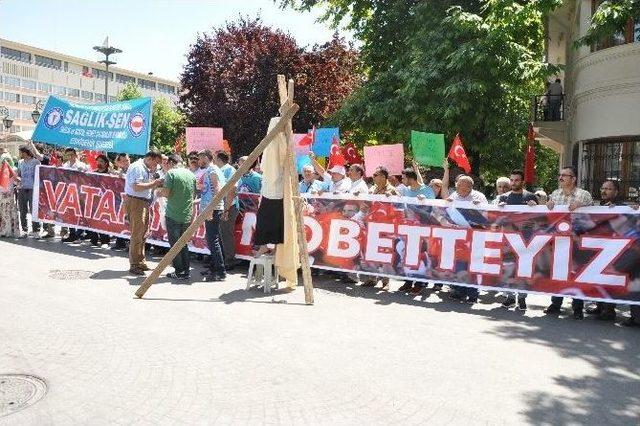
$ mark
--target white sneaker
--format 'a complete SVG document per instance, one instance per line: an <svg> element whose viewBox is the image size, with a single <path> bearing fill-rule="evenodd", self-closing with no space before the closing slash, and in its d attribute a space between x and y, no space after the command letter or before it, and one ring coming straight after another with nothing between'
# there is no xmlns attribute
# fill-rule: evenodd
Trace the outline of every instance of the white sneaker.
<svg viewBox="0 0 640 426"><path fill-rule="evenodd" d="M38 231L33 231L29 233L28 236L36 238L39 238L40 236L40 232Z"/></svg>

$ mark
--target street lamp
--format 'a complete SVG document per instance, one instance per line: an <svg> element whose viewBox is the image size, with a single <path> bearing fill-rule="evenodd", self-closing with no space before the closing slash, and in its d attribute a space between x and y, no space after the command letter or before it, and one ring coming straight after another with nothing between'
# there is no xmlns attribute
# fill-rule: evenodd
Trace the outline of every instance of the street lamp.
<svg viewBox="0 0 640 426"><path fill-rule="evenodd" d="M38 124L37 123L41 115L40 110L42 110L43 106L44 105L42 100L38 100L38 102L34 105L35 109L34 110L31 114L31 117L34 123Z"/></svg>
<svg viewBox="0 0 640 426"><path fill-rule="evenodd" d="M105 82L105 103L108 103L108 91L109 69L109 65L113 65L117 63L108 59L110 55L118 53L122 53L122 50L109 45L108 36L104 42L102 46L94 46L93 49L105 55L105 59L97 62L105 64L106 69Z"/></svg>
<svg viewBox="0 0 640 426"><path fill-rule="evenodd" d="M13 119L9 118L9 112L8 108L4 106L0 106L0 114L3 118L2 122L5 129L8 130L12 127L13 121Z"/></svg>

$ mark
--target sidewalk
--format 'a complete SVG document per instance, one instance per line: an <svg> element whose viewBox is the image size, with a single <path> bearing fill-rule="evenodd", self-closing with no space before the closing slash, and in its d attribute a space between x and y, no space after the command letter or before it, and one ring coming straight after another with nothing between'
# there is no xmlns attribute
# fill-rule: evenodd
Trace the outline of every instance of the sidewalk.
<svg viewBox="0 0 640 426"><path fill-rule="evenodd" d="M548 318L542 313L547 297L531 296L527 313L503 310L489 293L474 307L450 301L443 295L425 293L419 298L331 281L330 277L315 277L315 305L306 307L302 289L265 295L258 290L245 291L244 271L235 271L226 282L171 285L164 279L150 289L143 301L132 296L141 279L127 276L127 254L51 241L0 239L0 373L27 373L46 379L49 391L41 401L20 412L0 418L0 424L18 425L195 424L554 424L631 425L640 422L640 336L637 330L591 320L576 321L568 317ZM80 275L80 279L55 279ZM392 281L392 290L402 283Z"/></svg>

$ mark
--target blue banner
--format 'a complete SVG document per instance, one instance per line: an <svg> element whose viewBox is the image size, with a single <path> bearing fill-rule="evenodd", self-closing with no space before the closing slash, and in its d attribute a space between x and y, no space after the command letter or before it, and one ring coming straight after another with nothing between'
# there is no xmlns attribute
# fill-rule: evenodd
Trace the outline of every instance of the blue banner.
<svg viewBox="0 0 640 426"><path fill-rule="evenodd" d="M32 141L75 148L81 150L87 150L125 153L143 155L148 151L151 125L151 98L142 98L126 101L101 104L80 104L64 100L50 95L33 134Z"/></svg>

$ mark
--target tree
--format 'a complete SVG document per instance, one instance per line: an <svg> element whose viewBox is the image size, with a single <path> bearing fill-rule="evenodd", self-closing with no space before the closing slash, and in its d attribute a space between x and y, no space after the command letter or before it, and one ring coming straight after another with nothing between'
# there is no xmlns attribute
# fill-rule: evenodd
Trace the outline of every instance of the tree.
<svg viewBox="0 0 640 426"><path fill-rule="evenodd" d="M294 129L302 133L332 114L360 82L357 71L358 61L356 52L336 35L330 42L307 51L299 47L290 35L263 25L259 19L251 20L241 18L236 22L231 22L220 28L216 28L209 34L200 34L188 54L188 62L181 76L182 93L179 104L193 126L222 127L234 154L238 156L248 154L265 135L270 118L278 115L279 101L276 83L278 73L295 79L295 100L300 106L300 111L294 119Z"/></svg>
<svg viewBox="0 0 640 426"><path fill-rule="evenodd" d="M159 149L162 153L173 153L176 139L184 133L185 123L185 117L176 107L171 105L167 99L163 97L158 97L153 100L151 129L150 146ZM135 83L129 82L119 92L117 96L119 101L134 99L143 97L143 93Z"/></svg>
<svg viewBox="0 0 640 426"><path fill-rule="evenodd" d="M578 44L591 45L624 29L629 20L636 21L640 19L640 0L607 0L599 4L591 19L591 24L585 36L578 41ZM640 41L640 39L634 41Z"/></svg>
<svg viewBox="0 0 640 426"><path fill-rule="evenodd" d="M437 2L397 0L380 1L364 0L283 0L281 5L304 9L321 5L327 7L325 18L336 24L346 20L348 26L363 43L362 58L368 80L349 98L331 119L343 129L351 131L353 138L362 143L372 139L387 141L407 140L411 129L443 132L450 141L460 131L472 161L473 173L488 182L523 164L523 152L532 96L542 92L546 78L558 70L542 62L544 45L543 16L562 2L557 0L523 1L499 0L444 0ZM557 168L557 163L551 153L541 148L539 166Z"/></svg>

